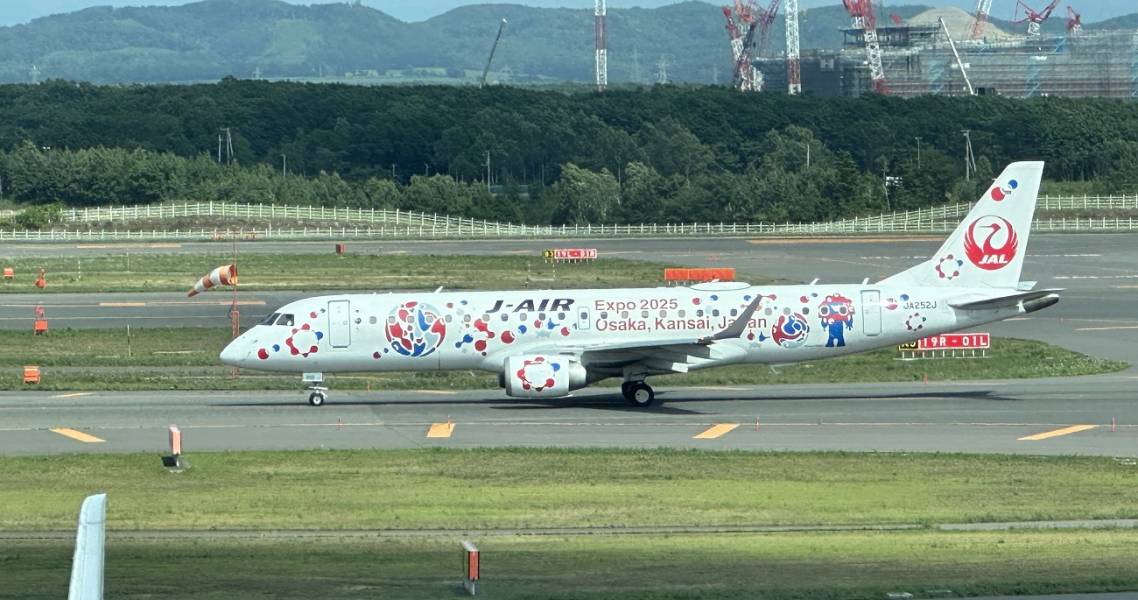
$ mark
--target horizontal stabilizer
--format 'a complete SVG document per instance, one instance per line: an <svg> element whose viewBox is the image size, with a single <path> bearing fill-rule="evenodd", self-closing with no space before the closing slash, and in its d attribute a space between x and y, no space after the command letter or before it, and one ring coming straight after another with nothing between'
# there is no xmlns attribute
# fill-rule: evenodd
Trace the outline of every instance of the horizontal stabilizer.
<svg viewBox="0 0 1138 600"><path fill-rule="evenodd" d="M1058 293L1063 289L1044 289L978 300L964 301L950 301L949 305L954 308L966 310L986 310L1010 307L1014 307L1022 303L1026 306L1034 301L1053 298L1053 302L1048 302L1043 306L1032 306L1034 310L1053 304L1058 301L1059 297Z"/></svg>

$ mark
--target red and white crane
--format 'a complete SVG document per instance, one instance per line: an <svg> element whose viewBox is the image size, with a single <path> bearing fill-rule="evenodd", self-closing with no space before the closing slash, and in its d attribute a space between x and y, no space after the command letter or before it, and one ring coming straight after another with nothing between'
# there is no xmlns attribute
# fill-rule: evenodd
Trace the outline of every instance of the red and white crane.
<svg viewBox="0 0 1138 600"><path fill-rule="evenodd" d="M1055 8L1059 5L1060 0L1052 0L1045 8L1040 11L1036 11L1022 0L1017 0L1016 15L1022 7L1024 11L1024 17L1011 21L1014 23L1021 23L1026 21L1028 25L1026 32L1028 36L1035 37L1040 36L1041 24L1048 19Z"/></svg>
<svg viewBox="0 0 1138 600"><path fill-rule="evenodd" d="M971 31L970 38L974 40L982 38L984 29L989 17L992 0L977 0L975 15L975 19Z"/></svg>
<svg viewBox="0 0 1138 600"><path fill-rule="evenodd" d="M788 81L788 94L796 95L801 93L800 52L798 21L798 0L786 0L786 46ZM772 5L772 9L777 9L777 0Z"/></svg>
<svg viewBox="0 0 1138 600"><path fill-rule="evenodd" d="M867 61L875 92L882 94L889 94L882 63L882 54L876 30L876 20L873 7L872 0L843 0L844 6L853 19L852 25L853 29L863 29L863 34L866 50Z"/></svg>
<svg viewBox="0 0 1138 600"><path fill-rule="evenodd" d="M1077 36L1081 34L1082 27L1081 16L1082 15L1077 12L1069 5L1067 7L1067 32L1069 36Z"/></svg>

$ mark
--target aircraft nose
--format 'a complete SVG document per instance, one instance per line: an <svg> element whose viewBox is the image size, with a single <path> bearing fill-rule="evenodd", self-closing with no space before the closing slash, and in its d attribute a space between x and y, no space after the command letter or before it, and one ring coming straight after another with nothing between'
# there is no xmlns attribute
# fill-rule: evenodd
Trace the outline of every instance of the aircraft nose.
<svg viewBox="0 0 1138 600"><path fill-rule="evenodd" d="M221 352L219 357L222 363L231 366L242 366L250 351L248 346L242 336L230 342Z"/></svg>

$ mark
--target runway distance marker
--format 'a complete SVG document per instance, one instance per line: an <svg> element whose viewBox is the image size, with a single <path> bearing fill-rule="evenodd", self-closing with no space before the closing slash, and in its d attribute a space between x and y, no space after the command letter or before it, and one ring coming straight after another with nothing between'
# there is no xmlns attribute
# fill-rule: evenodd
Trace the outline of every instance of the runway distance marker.
<svg viewBox="0 0 1138 600"><path fill-rule="evenodd" d="M738 423L723 423L721 424L717 424L697 435L692 438L694 439L715 439L723 436L740 426Z"/></svg>
<svg viewBox="0 0 1138 600"><path fill-rule="evenodd" d="M449 438L452 436L455 426L453 422L445 422L443 423L433 423L430 427L427 433L427 438Z"/></svg>
<svg viewBox="0 0 1138 600"><path fill-rule="evenodd" d="M1017 441L1036 441L1072 434L1097 428L1097 425L1092 425L1085 424L1081 425L1076 425L1023 437L1017 439Z"/></svg>
<svg viewBox="0 0 1138 600"><path fill-rule="evenodd" d="M102 443L106 440L97 437L74 429L66 428L54 428L49 431L84 443Z"/></svg>

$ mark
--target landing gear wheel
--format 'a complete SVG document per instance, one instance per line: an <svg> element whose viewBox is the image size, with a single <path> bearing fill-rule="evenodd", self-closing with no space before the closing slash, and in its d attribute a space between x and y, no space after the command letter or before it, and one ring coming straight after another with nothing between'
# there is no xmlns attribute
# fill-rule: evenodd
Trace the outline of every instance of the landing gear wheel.
<svg viewBox="0 0 1138 600"><path fill-rule="evenodd" d="M647 407L652 405L654 401L654 390L646 383L641 381L639 382L628 382L622 385L622 392L630 404L639 407Z"/></svg>
<svg viewBox="0 0 1138 600"><path fill-rule="evenodd" d="M310 394L308 399L308 403L313 406L318 407L323 405L326 399L326 394L321 391L315 391Z"/></svg>

